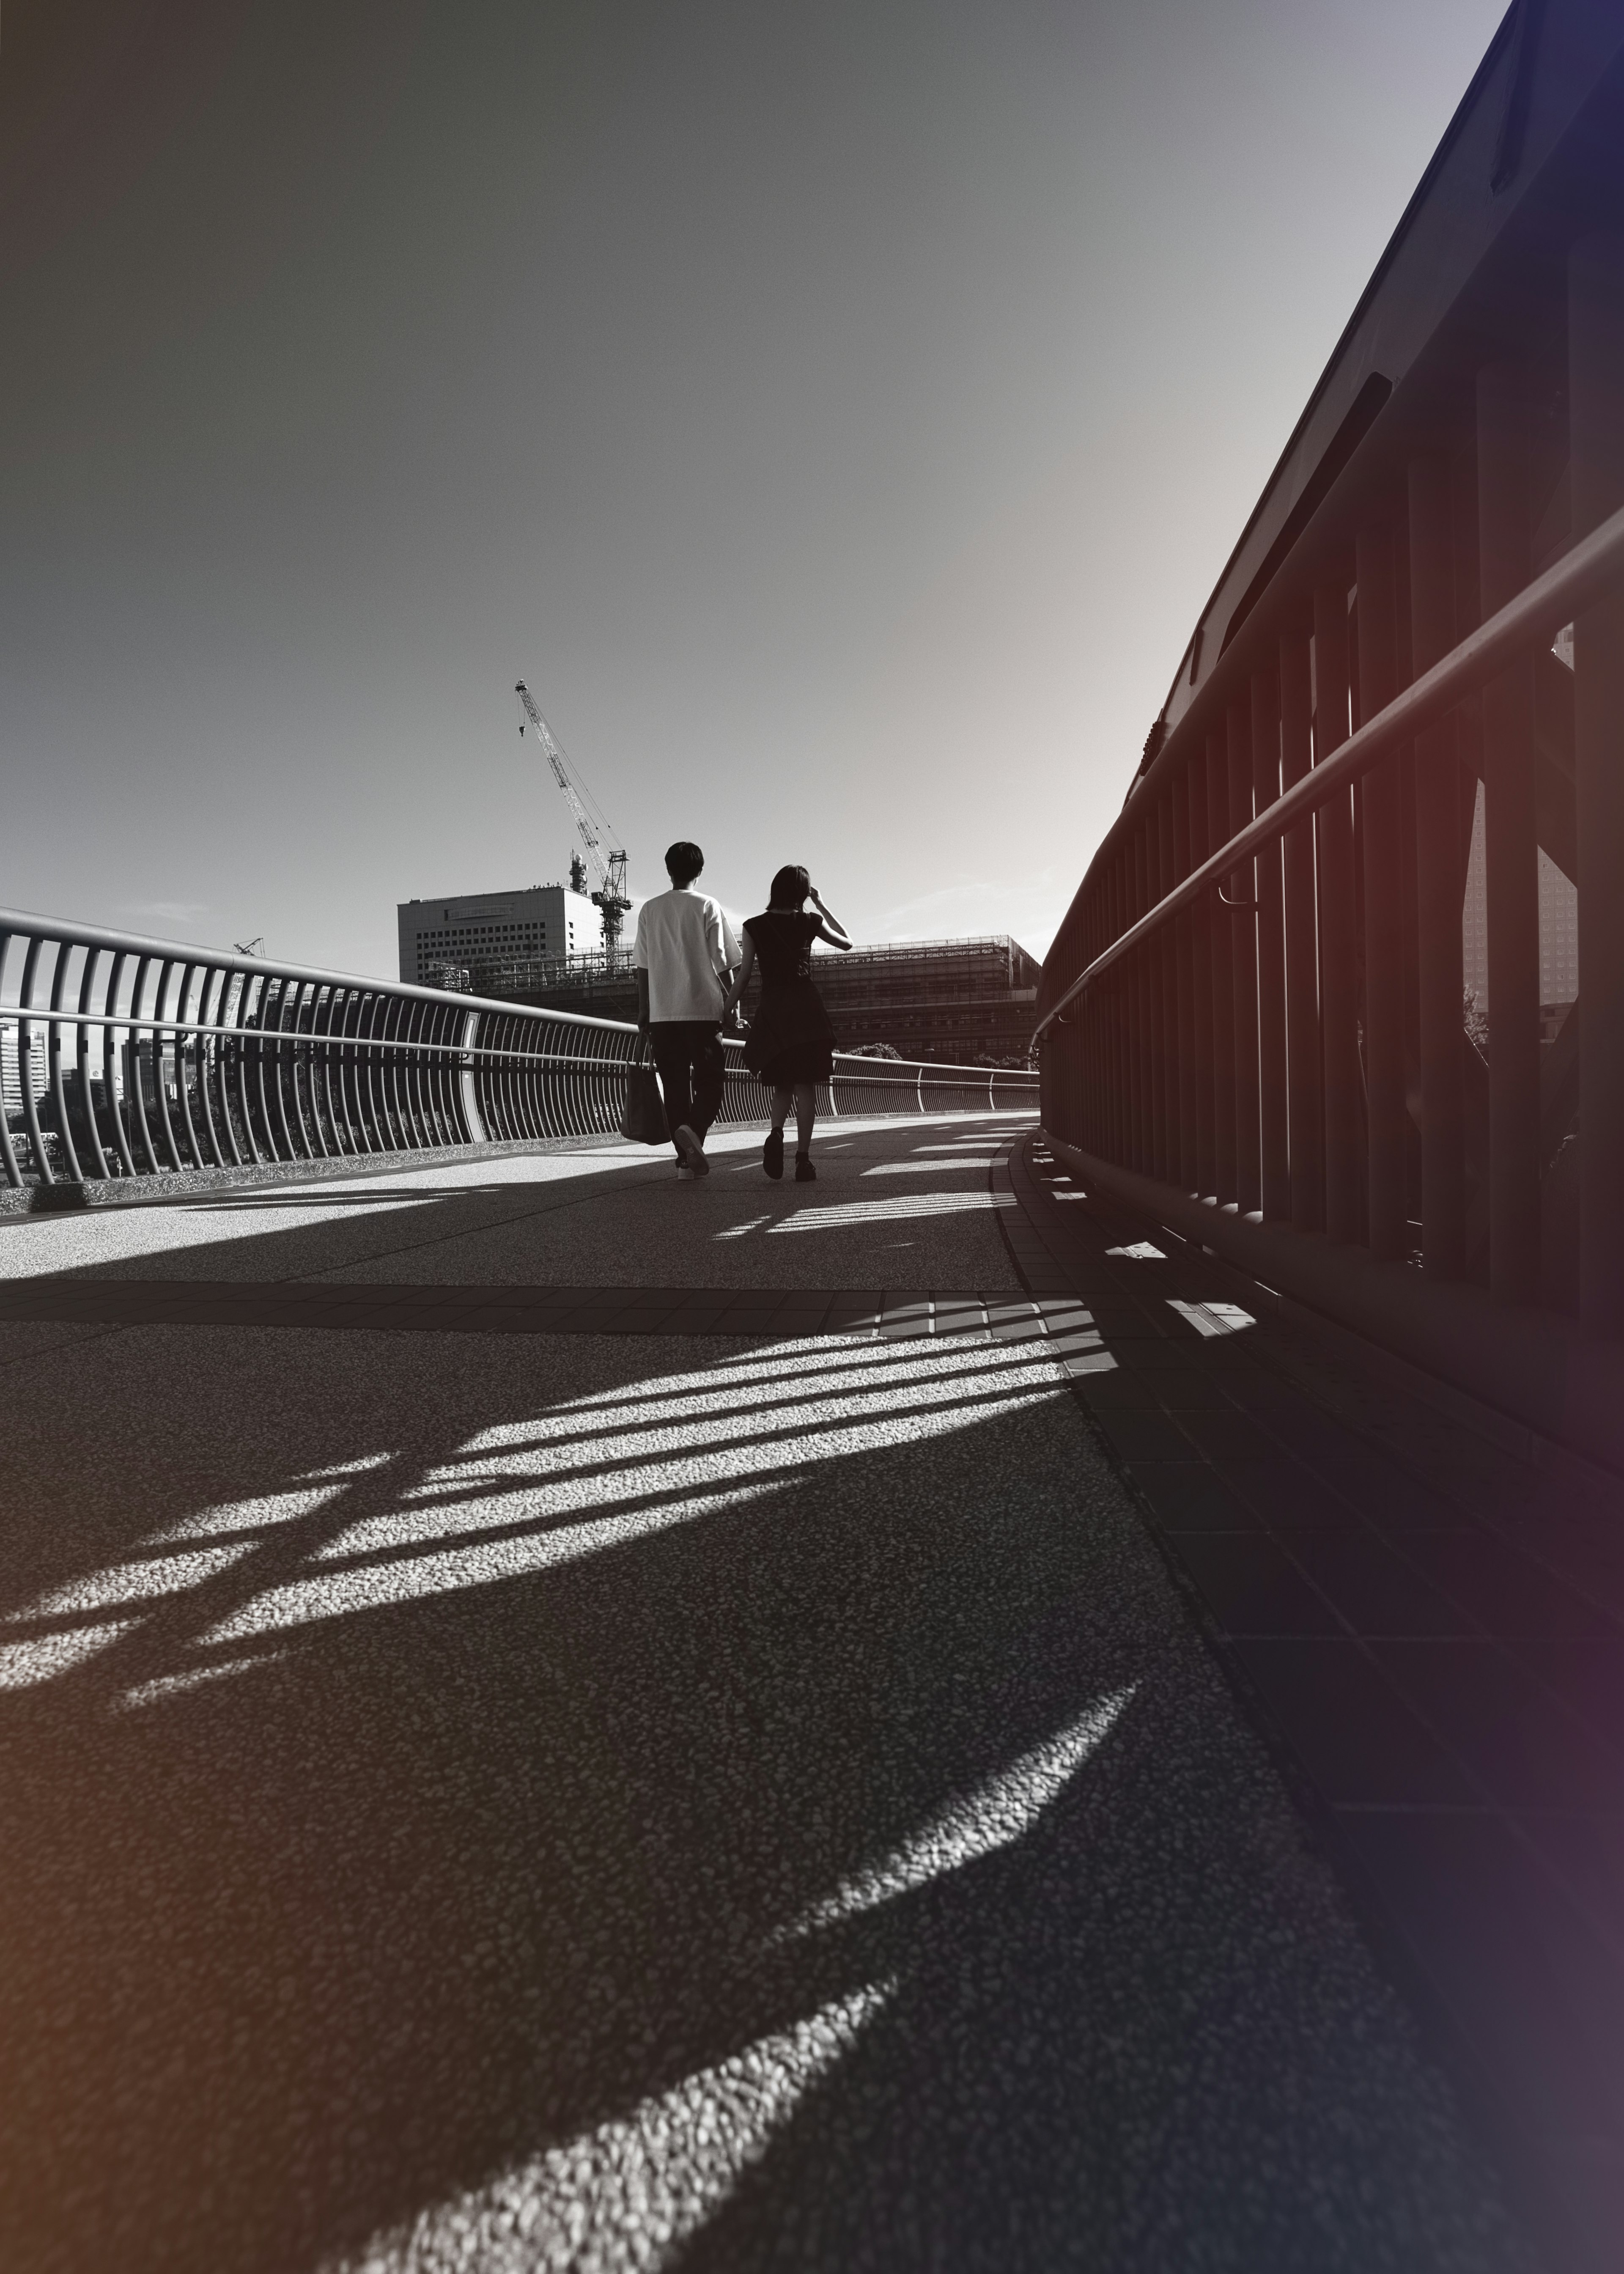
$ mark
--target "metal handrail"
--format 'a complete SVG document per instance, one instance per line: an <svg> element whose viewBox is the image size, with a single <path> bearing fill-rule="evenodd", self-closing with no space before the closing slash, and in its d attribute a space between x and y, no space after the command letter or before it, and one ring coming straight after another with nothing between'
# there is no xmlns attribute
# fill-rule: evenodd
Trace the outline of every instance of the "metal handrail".
<svg viewBox="0 0 1624 2274"><path fill-rule="evenodd" d="M1304 820L1366 772L1443 716L1538 638L1550 638L1624 577L1624 508L1620 508L1527 586L1231 838L1094 958L1036 1023L1034 1040L1092 983L1169 918L1198 900L1220 879Z"/></svg>
<svg viewBox="0 0 1624 2274"><path fill-rule="evenodd" d="M0 1114L0 1171L10 1187L166 1176L610 1133L618 1126L628 1071L641 1054L635 1026L618 1020L279 962L0 908L0 985L15 941L25 950L17 999L0 1002L0 1053L8 1106ZM1037 1075L1019 1070L959 1067L838 1053L823 1106L906 1113L1036 1100ZM763 1092L741 1064L741 1038L726 1035L723 1122L759 1119Z"/></svg>

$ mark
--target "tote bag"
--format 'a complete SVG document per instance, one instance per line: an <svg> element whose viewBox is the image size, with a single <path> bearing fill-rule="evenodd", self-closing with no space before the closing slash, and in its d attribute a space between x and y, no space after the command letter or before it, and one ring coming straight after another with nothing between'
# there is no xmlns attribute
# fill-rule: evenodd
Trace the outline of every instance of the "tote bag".
<svg viewBox="0 0 1624 2274"><path fill-rule="evenodd" d="M668 1143L670 1133L655 1068L640 1058L628 1066L626 1102L620 1122L620 1133L628 1141L654 1146Z"/></svg>

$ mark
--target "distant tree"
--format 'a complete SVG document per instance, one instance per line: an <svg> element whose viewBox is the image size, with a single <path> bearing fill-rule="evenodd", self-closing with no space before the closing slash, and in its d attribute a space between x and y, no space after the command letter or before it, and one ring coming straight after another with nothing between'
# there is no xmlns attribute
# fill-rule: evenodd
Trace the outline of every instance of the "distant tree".
<svg viewBox="0 0 1624 2274"><path fill-rule="evenodd" d="M844 1054L849 1056L861 1056L900 1062L902 1054L893 1046L884 1043L869 1043L853 1046Z"/></svg>

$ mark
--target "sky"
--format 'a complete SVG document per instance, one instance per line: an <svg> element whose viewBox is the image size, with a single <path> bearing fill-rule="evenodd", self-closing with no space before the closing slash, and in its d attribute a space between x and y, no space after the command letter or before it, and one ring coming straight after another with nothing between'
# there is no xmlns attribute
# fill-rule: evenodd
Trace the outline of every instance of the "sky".
<svg viewBox="0 0 1624 2274"><path fill-rule="evenodd" d="M627 847L635 893L663 889L665 845L700 841L710 890L748 914L780 862L800 861L860 941L1008 931L1041 954L1124 791L1197 614L1498 21L1499 0L615 0L613 6L496 0L5 0L0 35L0 904L346 970L394 976L396 901L561 880L574 846L568 809L517 725L521 676Z"/></svg>

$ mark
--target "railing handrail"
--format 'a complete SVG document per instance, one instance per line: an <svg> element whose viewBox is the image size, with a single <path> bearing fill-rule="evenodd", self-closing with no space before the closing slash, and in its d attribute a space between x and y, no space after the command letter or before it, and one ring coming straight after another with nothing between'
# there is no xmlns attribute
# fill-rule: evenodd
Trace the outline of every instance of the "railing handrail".
<svg viewBox="0 0 1624 2274"><path fill-rule="evenodd" d="M1624 508L1620 508L1587 535L1267 807L1094 958L1036 1023L1034 1040L1101 975L1181 909L1192 904L1222 877L1303 820L1364 773L1441 717L1536 638L1553 636L1604 594L1624 572Z"/></svg>
<svg viewBox="0 0 1624 2274"><path fill-rule="evenodd" d="M73 1008L0 1004L0 1028L8 1025L127 1029L136 1035L177 1035L216 1042L303 1045L358 1052L396 1051L419 1057L440 1055L468 1062L478 1059L522 1059L525 1065L556 1064L575 1070L626 1071L625 1059L522 1050L515 1046L468 1042L450 1035L436 1039L359 1035L277 1026L218 1026L209 1022L80 1012ZM977 1083L1018 1080L1035 1085L1041 1078L1034 1068L963 1067L923 1061L885 1060L834 1050L841 1081L916 1082L932 1076L958 1077L953 1086L962 1087L965 1077ZM743 1049L744 1037L724 1034L724 1047ZM627 1023L616 1031L635 1035L637 1028Z"/></svg>
<svg viewBox="0 0 1624 2274"><path fill-rule="evenodd" d="M627 1022L423 987L411 983L336 972L181 942L64 921L34 912L0 907L0 931L39 936L50 941L166 961L185 962L198 968L267 976L360 993L386 993L395 998L624 1032ZM22 1006L8 1003L1 1007L12 1012Z"/></svg>
<svg viewBox="0 0 1624 2274"><path fill-rule="evenodd" d="M378 995L519 1020L530 1024L556 1024L621 1035L636 1034L635 1023L290 963L60 919L37 912L0 907L0 933L207 969L267 977L350 993ZM470 1052L492 1048L443 1038L436 1042L310 1033L293 1028L223 1026L211 1020L173 1020L132 1013L110 1013L0 1000L0 1018L45 1025L117 1028L227 1038L318 1042L358 1048ZM868 1080L959 1076L974 1081L1039 1079L1030 1068L967 1066L948 1062L891 1060L837 1051L838 1058L861 1058ZM723 1033L724 1046L742 1049L742 1037ZM841 1076L847 1081L864 1078L853 1072Z"/></svg>

